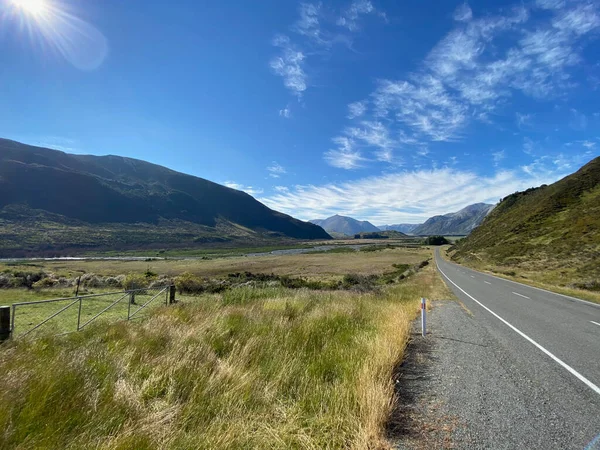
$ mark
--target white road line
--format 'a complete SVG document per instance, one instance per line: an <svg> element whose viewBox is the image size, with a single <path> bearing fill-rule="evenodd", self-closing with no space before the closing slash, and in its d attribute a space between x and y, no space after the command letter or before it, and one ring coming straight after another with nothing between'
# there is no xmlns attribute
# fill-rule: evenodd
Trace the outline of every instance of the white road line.
<svg viewBox="0 0 600 450"><path fill-rule="evenodd" d="M475 278L472 274L471 277L471 278Z"/></svg>
<svg viewBox="0 0 600 450"><path fill-rule="evenodd" d="M540 288L526 284L517 282L509 279L496 276L488 273L480 272L482 274L499 280L504 281L518 285L526 288L533 289L548 293L554 295L560 296L566 298L595 307L600 308L600 304L581 299L567 295L547 290L547 289Z"/></svg>
<svg viewBox="0 0 600 450"><path fill-rule="evenodd" d="M511 292L514 294L521 297L528 299L529 299L531 298L524 295L520 294L516 292Z"/></svg>
<svg viewBox="0 0 600 450"><path fill-rule="evenodd" d="M438 266L438 269L443 276L461 291L470 298L498 319L518 334L531 343L581 381L594 391L596 394L600 395L600 387L597 386L574 369L561 360L535 341L494 312L465 291L448 277Z"/></svg>
<svg viewBox="0 0 600 450"><path fill-rule="evenodd" d="M593 321L589 321L592 323L596 325L600 326L600 323L595 322Z"/></svg>
<svg viewBox="0 0 600 450"><path fill-rule="evenodd" d="M485 281L483 282L489 285L491 285L491 283L487 281Z"/></svg>

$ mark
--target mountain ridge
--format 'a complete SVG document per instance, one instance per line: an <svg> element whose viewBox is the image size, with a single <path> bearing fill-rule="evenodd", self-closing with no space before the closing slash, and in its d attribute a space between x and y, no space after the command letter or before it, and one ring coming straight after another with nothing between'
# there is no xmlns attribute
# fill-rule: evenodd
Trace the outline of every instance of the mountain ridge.
<svg viewBox="0 0 600 450"><path fill-rule="evenodd" d="M480 203L476 203L468 206L456 212L431 217L426 222L412 230L412 233L416 235L467 235L480 224L495 205Z"/></svg>
<svg viewBox="0 0 600 450"><path fill-rule="evenodd" d="M175 227L177 223L186 223L189 230L198 229L196 238L193 231L186 233L191 240L202 237L206 233L220 239L227 239L226 229L240 228L250 237L276 237L296 239L331 239L322 228L270 209L246 193L194 176L177 172L168 168L137 159L111 155L103 156L75 155L56 150L23 144L0 138L0 208L4 229L13 225L8 235L19 227L19 219L15 212L15 206L23 220L40 215L41 210L60 217L64 223L75 220L96 226L103 224L119 224L116 228L133 227L140 223L155 225L167 222Z"/></svg>
<svg viewBox="0 0 600 450"><path fill-rule="evenodd" d="M382 231L371 223L367 221L359 221L353 218L336 214L335 215L325 219L315 219L308 221L314 224L322 227L325 231L330 232L343 234L348 236L352 236L361 232L371 232Z"/></svg>

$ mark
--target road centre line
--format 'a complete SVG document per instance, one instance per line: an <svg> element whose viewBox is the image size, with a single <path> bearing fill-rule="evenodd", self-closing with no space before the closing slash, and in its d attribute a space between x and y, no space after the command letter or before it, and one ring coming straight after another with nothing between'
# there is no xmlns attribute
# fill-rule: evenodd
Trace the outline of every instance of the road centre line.
<svg viewBox="0 0 600 450"><path fill-rule="evenodd" d="M595 322L593 321L589 321L592 323L596 325L600 326L600 323Z"/></svg>
<svg viewBox="0 0 600 450"><path fill-rule="evenodd" d="M511 292L514 294L521 297L528 299L529 299L531 298L524 295L520 294L516 292Z"/></svg>
<svg viewBox="0 0 600 450"><path fill-rule="evenodd" d="M487 281L484 280L484 284L485 283L489 285L491 285L491 283Z"/></svg>
<svg viewBox="0 0 600 450"><path fill-rule="evenodd" d="M444 277L466 295L502 322L522 337L531 343L581 381L585 384L597 394L600 395L600 387L597 386L574 369L557 357L534 340L494 312L472 296L451 280L441 269L438 264L438 269Z"/></svg>

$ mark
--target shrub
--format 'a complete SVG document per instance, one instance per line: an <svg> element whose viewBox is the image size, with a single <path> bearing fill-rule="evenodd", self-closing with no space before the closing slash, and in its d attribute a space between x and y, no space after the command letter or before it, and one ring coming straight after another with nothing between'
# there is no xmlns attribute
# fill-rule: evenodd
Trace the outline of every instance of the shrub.
<svg viewBox="0 0 600 450"><path fill-rule="evenodd" d="M423 242L426 245L446 245L450 243L444 236L430 236L426 238L425 238Z"/></svg>
<svg viewBox="0 0 600 450"><path fill-rule="evenodd" d="M32 286L34 289L49 288L53 287L57 284L58 280L56 278L52 277L45 277L38 281L33 284Z"/></svg>
<svg viewBox="0 0 600 450"><path fill-rule="evenodd" d="M141 289L147 287L148 282L145 276L140 274L133 273L129 273L129 274L125 276L121 286L126 290Z"/></svg>
<svg viewBox="0 0 600 450"><path fill-rule="evenodd" d="M181 293L199 293L204 291L204 280L200 277L195 275L188 272L185 272L174 279L174 281L177 291Z"/></svg>

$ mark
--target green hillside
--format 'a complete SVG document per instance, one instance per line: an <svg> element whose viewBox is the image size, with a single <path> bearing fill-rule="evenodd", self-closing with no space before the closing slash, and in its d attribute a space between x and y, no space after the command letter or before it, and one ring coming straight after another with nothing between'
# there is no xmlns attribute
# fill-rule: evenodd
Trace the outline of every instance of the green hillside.
<svg viewBox="0 0 600 450"><path fill-rule="evenodd" d="M517 274L538 273L539 280L565 285L594 288L600 276L600 158L596 158L575 173L551 185L546 185L510 195L504 199L470 235L459 244L454 259L481 265L512 267Z"/></svg>
<svg viewBox="0 0 600 450"><path fill-rule="evenodd" d="M116 156L73 155L54 150L30 146L7 140L0 139L0 256L22 252L58 252L76 249L113 249L164 245L191 246L211 242L234 241L268 241L274 238L311 239L327 239L331 237L321 228L272 210L245 193L196 177L180 173L148 162Z"/></svg>

